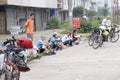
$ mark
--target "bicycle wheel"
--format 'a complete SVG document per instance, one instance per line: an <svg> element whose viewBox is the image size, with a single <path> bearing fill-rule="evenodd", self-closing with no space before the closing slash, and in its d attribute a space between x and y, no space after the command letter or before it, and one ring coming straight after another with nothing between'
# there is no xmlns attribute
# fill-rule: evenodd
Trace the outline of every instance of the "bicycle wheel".
<svg viewBox="0 0 120 80"><path fill-rule="evenodd" d="M93 41L93 43L92 47L95 49L97 49L97 48L102 46L103 42L102 36L96 36Z"/></svg>
<svg viewBox="0 0 120 80"><path fill-rule="evenodd" d="M11 80L19 80L20 76L20 72L19 69L16 73L16 70L13 69L11 73Z"/></svg>
<svg viewBox="0 0 120 80"><path fill-rule="evenodd" d="M0 80L11 80L9 71L8 70L4 70L0 75Z"/></svg>
<svg viewBox="0 0 120 80"><path fill-rule="evenodd" d="M88 45L91 46L93 45L94 36L92 35L91 35L88 40Z"/></svg>
<svg viewBox="0 0 120 80"><path fill-rule="evenodd" d="M117 32L111 32L110 35L110 41L113 43L117 41L118 41L119 37L119 33Z"/></svg>
<svg viewBox="0 0 120 80"><path fill-rule="evenodd" d="M103 43L103 36L98 36L101 38L99 39L100 45L98 46L102 47Z"/></svg>

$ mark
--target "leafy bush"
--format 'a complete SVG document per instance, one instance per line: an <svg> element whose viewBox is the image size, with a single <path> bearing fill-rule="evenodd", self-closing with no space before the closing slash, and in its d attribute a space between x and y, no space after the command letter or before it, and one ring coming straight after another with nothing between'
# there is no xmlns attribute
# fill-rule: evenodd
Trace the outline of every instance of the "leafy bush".
<svg viewBox="0 0 120 80"><path fill-rule="evenodd" d="M78 30L79 33L87 33L91 31L92 24L88 21L84 20L81 20L81 28L79 29Z"/></svg>
<svg viewBox="0 0 120 80"><path fill-rule="evenodd" d="M69 32L72 31L72 28L69 22L65 22L61 24L60 27L64 30L60 33L65 34Z"/></svg>
<svg viewBox="0 0 120 80"><path fill-rule="evenodd" d="M100 17L95 17L97 16L90 18L92 19L86 20L81 20L81 21L80 25L81 23L81 28L77 29L78 33L87 33L91 32L93 26L94 27L99 27L101 24L102 18ZM70 22L64 22L64 23L59 26L64 30L60 33L66 34L65 33L72 31L74 28L72 28L72 26L68 23Z"/></svg>
<svg viewBox="0 0 120 80"><path fill-rule="evenodd" d="M101 26L101 24L103 17L93 16L95 17L93 17L88 20L81 20L81 29L80 27L79 32L83 33L87 33L91 31L93 27L97 27Z"/></svg>
<svg viewBox="0 0 120 80"><path fill-rule="evenodd" d="M99 17L95 17L97 16L93 17L90 21L93 27L99 27L101 25L102 19Z"/></svg>
<svg viewBox="0 0 120 80"><path fill-rule="evenodd" d="M52 16L54 17L51 17L49 22L48 25L49 30L50 29L54 29L59 28L59 26L60 22L58 17L56 16Z"/></svg>
<svg viewBox="0 0 120 80"><path fill-rule="evenodd" d="M87 33L91 31L91 28L92 26L90 22L91 21L81 20L81 28L77 29L77 32L80 33ZM75 29L71 27L73 26L69 26L71 25L67 22L66 22L62 24L61 23L61 28L64 30L60 33L64 34L68 32L70 32L74 30Z"/></svg>

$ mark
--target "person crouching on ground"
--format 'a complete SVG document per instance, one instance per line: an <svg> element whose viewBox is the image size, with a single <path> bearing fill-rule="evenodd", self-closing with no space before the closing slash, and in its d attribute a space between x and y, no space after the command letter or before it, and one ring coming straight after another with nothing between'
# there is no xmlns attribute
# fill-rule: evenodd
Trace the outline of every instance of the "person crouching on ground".
<svg viewBox="0 0 120 80"><path fill-rule="evenodd" d="M46 37L45 36L41 36L41 40L38 41L36 47L37 45L38 51L39 52L41 53L44 52L47 54L55 54L54 50L53 52L52 49L51 50L50 46L48 42L45 43Z"/></svg>

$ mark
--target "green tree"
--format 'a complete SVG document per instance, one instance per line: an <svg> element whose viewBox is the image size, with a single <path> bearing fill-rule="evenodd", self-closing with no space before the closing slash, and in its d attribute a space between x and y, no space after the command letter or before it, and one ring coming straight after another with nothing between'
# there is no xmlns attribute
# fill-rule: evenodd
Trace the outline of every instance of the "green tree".
<svg viewBox="0 0 120 80"><path fill-rule="evenodd" d="M84 8L80 6L79 7L75 7L73 10L73 16L76 17L82 17L84 12Z"/></svg>
<svg viewBox="0 0 120 80"><path fill-rule="evenodd" d="M109 10L107 4L104 4L103 12L104 16L107 16L109 14Z"/></svg>
<svg viewBox="0 0 120 80"><path fill-rule="evenodd" d="M100 16L107 16L109 13L109 9L107 5L105 3L104 7L99 8L97 14Z"/></svg>
<svg viewBox="0 0 120 80"><path fill-rule="evenodd" d="M87 16L90 17L96 16L96 12L92 10L87 10L86 13Z"/></svg>

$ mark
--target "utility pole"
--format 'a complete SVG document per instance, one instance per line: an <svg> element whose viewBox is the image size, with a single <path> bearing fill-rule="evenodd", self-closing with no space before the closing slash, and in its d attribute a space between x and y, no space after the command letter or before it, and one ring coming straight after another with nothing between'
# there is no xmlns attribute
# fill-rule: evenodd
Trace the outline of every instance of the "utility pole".
<svg viewBox="0 0 120 80"><path fill-rule="evenodd" d="M73 18L72 10L73 12L72 7L72 0L68 0L68 6L69 18L70 25L72 26L72 16Z"/></svg>

